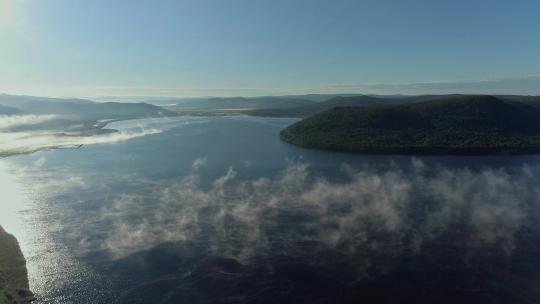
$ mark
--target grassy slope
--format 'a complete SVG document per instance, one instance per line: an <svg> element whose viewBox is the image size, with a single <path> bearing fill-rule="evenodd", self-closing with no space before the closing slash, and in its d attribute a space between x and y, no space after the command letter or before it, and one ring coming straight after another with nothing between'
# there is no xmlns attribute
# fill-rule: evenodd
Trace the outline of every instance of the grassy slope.
<svg viewBox="0 0 540 304"><path fill-rule="evenodd" d="M402 105L358 108L337 108L317 114L290 126L281 132L281 138L286 141L304 147L350 152L372 153L421 154L485 154L530 153L540 152L540 109L521 103L509 103L490 96L446 96L424 102Z"/></svg>
<svg viewBox="0 0 540 304"><path fill-rule="evenodd" d="M28 295L26 292L29 288L27 276L26 263L18 244L17 240L0 227L0 303L25 303L19 301L20 295ZM20 293L21 290L24 293Z"/></svg>

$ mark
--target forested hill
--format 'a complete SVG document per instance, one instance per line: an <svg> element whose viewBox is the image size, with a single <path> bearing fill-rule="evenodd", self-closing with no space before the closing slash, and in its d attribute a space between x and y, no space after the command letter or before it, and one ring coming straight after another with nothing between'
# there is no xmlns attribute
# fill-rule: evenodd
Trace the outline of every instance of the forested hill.
<svg viewBox="0 0 540 304"><path fill-rule="evenodd" d="M281 132L281 138L290 143L304 147L347 152L406 154L495 154L540 153L540 108L520 102L505 101L492 96L474 96L452 95L432 99L422 102L398 105L363 107L344 107L331 109L307 118L290 126Z"/></svg>

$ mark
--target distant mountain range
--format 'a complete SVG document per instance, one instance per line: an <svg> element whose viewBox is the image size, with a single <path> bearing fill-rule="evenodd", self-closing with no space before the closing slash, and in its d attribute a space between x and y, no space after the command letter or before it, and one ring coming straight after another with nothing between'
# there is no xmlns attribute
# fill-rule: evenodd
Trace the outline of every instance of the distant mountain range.
<svg viewBox="0 0 540 304"><path fill-rule="evenodd" d="M19 96L0 94L0 114L6 115L21 114L46 114L67 115L74 116L81 120L125 119L138 118L169 116L176 115L176 113L151 104L143 103L130 103L108 102L101 103L83 99L73 99L47 98L27 96Z"/></svg>
<svg viewBox="0 0 540 304"><path fill-rule="evenodd" d="M305 106L282 108L276 108L256 109L246 112L246 114L258 116L289 117L304 117L337 107L353 107L376 106L402 104L424 102L439 98L454 97L459 97L464 95L453 94L451 95L430 95L408 96L387 96L367 95L345 96L336 96L321 102L309 104ZM536 106L540 106L540 96L530 96L506 95L504 96L497 96L499 99L512 102L522 102Z"/></svg>
<svg viewBox="0 0 540 304"><path fill-rule="evenodd" d="M225 97L221 98L212 98L193 101L181 102L177 103L174 107L175 110L191 109L200 110L207 110L214 109L212 110L229 109L257 109L280 108L292 108L306 106L313 104L314 102L309 100L291 97L292 98L280 97L253 97L249 98L243 97Z"/></svg>
<svg viewBox="0 0 540 304"><path fill-rule="evenodd" d="M296 117L308 116L326 110L336 107L348 107L367 106L391 104L402 103L403 99L386 99L363 95L357 96L336 96L321 102L312 102L308 104L300 106L293 106L285 108L277 108L255 109L246 113L248 114L258 116L271 116L278 117L282 116L285 117L289 116Z"/></svg>
<svg viewBox="0 0 540 304"><path fill-rule="evenodd" d="M446 95L422 95L416 96L394 95L388 95L330 94L326 95L322 94L279 96L253 97L236 97L185 99L179 99L161 100L160 104L165 105L165 108L183 114L188 114L198 112L204 114L220 112L227 113L239 113L256 116L277 117L304 117L318 113L336 107L355 107L388 105L412 103L428 101L435 98L452 97L463 96L458 94ZM540 96L531 96L505 95L496 97L502 100L516 102L523 102L540 107Z"/></svg>
<svg viewBox="0 0 540 304"><path fill-rule="evenodd" d="M96 102L85 99L70 99L27 96L20 96L0 94L0 115L27 114L45 114L74 115L83 120L122 119L166 116L188 114L200 114L204 115L228 113L238 113L257 116L280 117L304 117L337 107L356 107L389 105L413 103L428 101L436 98L457 97L465 95L423 95L415 96L393 95L328 94L315 94L280 96L246 97L176 98L161 98L144 102ZM502 100L510 102L521 102L540 107L540 96L501 95L496 97Z"/></svg>
<svg viewBox="0 0 540 304"><path fill-rule="evenodd" d="M21 114L24 113L20 110L16 108L7 106L0 105L0 115L12 115Z"/></svg>
<svg viewBox="0 0 540 304"><path fill-rule="evenodd" d="M426 154L495 154L540 153L540 110L537 97L504 96L500 97L484 96L449 95L435 98L407 99L407 104L397 104L380 106L379 104L363 107L336 107L307 118L290 126L281 132L281 138L290 143L304 147L337 151L365 153Z"/></svg>
<svg viewBox="0 0 540 304"><path fill-rule="evenodd" d="M305 94L301 95L287 95L269 96L247 97L238 96L234 97L180 97L176 98L166 97L159 97L148 99L141 99L148 103L158 105L178 105L180 106L189 104L193 104L198 102L215 101L224 100L222 101L235 100L245 102L269 100L271 101L277 99L282 100L299 100L315 102L322 102L338 96L346 97L363 95L361 94ZM108 97L108 101L117 100L129 100L123 97L119 98ZM134 98L139 100L142 98Z"/></svg>

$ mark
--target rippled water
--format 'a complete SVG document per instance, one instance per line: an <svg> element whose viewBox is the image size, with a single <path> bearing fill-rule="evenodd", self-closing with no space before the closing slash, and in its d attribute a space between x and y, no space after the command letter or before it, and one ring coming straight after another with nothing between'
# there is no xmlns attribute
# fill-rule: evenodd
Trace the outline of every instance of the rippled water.
<svg viewBox="0 0 540 304"><path fill-rule="evenodd" d="M125 121L111 124L111 128L132 131L159 130L149 135L110 143L91 143L79 149L50 150L3 159L0 163L0 179L2 183L2 211L0 223L18 237L27 259L32 290L38 295L38 303L109 303L120 302L174 303L183 298L192 303L218 302L216 298L237 297L238 302L268 302L274 296L264 296L264 290L291 290L286 295L290 301L312 301L307 295L330 301L338 294L343 294L344 282L403 272L400 257L414 259L425 253L446 259L446 254L430 251L441 239L456 240L455 227L463 227L469 237L456 242L456 248L476 248L470 258L482 257L485 247L511 259L505 263L517 269L519 279L506 285L529 282L538 275L534 267L528 275L519 275L520 269L511 258L519 251L525 261L534 251L523 247L523 230L536 232L538 189L540 158L536 156L454 157L365 156L306 150L280 142L278 132L295 119L232 116L228 117L187 117ZM383 281L391 287L398 276ZM319 284L334 286L322 293ZM259 279L261 285L251 285ZM490 287L481 286L486 293Z"/></svg>

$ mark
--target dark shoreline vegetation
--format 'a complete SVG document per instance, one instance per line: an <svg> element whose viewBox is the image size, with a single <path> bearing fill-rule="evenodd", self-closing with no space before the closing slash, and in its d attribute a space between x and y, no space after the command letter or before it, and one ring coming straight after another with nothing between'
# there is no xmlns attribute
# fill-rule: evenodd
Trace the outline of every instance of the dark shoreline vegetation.
<svg viewBox="0 0 540 304"><path fill-rule="evenodd" d="M0 226L0 304L4 304L29 303L34 300L34 295L29 289L28 278L25 259L22 253L18 243L15 237L8 233Z"/></svg>
<svg viewBox="0 0 540 304"><path fill-rule="evenodd" d="M331 109L307 118L284 129L280 134L281 140L302 147L341 152L375 154L419 154L478 155L501 154L533 154L540 153L540 108L525 103L514 101L505 101L492 96L447 96L410 104L363 107L340 107Z"/></svg>

